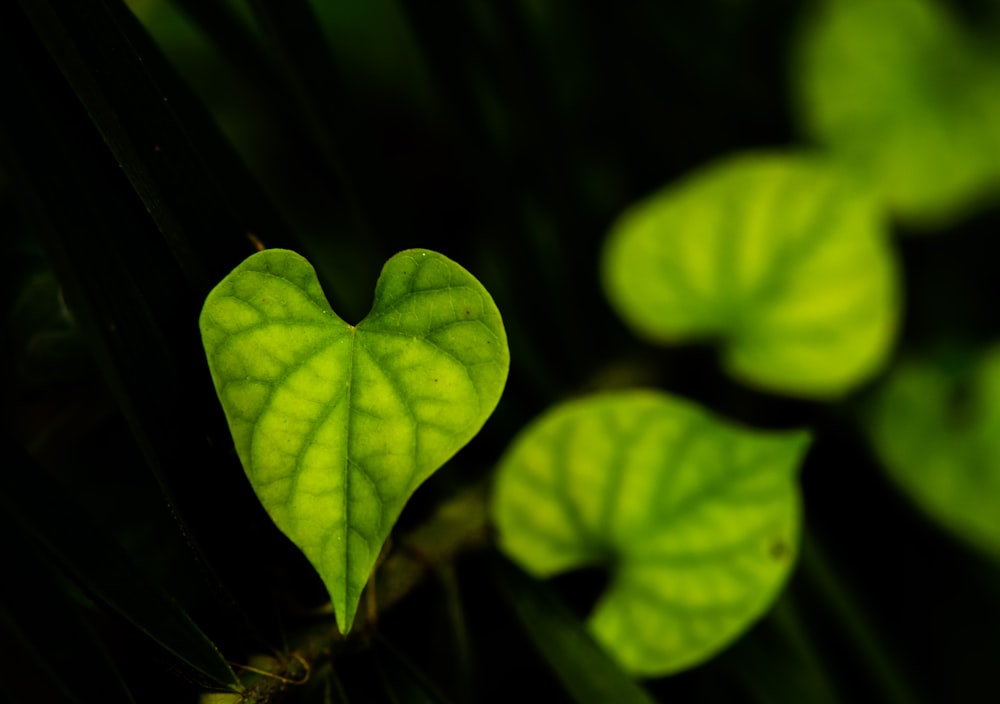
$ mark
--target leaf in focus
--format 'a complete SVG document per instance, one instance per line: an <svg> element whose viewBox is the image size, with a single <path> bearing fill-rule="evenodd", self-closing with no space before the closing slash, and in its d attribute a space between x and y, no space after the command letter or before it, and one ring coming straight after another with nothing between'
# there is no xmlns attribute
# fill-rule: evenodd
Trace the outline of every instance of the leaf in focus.
<svg viewBox="0 0 1000 704"><path fill-rule="evenodd" d="M609 589L601 596L588 622L595 639L630 672L642 676L662 676L697 665L721 650L760 617L776 598L795 561L800 531L800 501L795 474L810 440L807 432L757 432L729 425L690 403L653 391L635 390L603 394L562 404L543 415L521 433L501 460L493 504L502 550L534 576L545 578L576 568L605 565L613 571Z"/></svg>
<svg viewBox="0 0 1000 704"><path fill-rule="evenodd" d="M986 199L1000 197L1000 162L994 157L1000 147L1000 54L957 23L939 3L932 0L838 0L819 3L803 22L794 63L800 116L804 131L850 163L860 179L870 179L896 215L911 225L933 227L949 224Z"/></svg>
<svg viewBox="0 0 1000 704"><path fill-rule="evenodd" d="M739 155L708 167L631 207L613 226L602 258L604 289L617 312L636 333L663 345L703 340L721 340L725 365L733 376L764 389L803 397L826 398L842 395L877 371L884 363L898 327L898 276L880 211L872 197L842 171L813 156L762 154Z"/></svg>
<svg viewBox="0 0 1000 704"><path fill-rule="evenodd" d="M955 535L995 558L1000 558L1000 347L993 347L970 369L953 370L954 364L923 359L907 359L897 367L877 395L868 418L868 429L874 448L889 476L924 512Z"/></svg>
<svg viewBox="0 0 1000 704"><path fill-rule="evenodd" d="M372 310L357 326L344 322L328 305L311 264L288 250L265 250L246 259L209 294L200 317L201 331L211 373L243 466L259 499L278 527L303 551L322 577L331 597L338 624L345 634L351 627L362 591L382 546L408 498L423 481L476 435L499 401L509 366L508 344L499 311L483 286L461 266L437 253L414 249L395 254L386 264L377 283Z"/></svg>

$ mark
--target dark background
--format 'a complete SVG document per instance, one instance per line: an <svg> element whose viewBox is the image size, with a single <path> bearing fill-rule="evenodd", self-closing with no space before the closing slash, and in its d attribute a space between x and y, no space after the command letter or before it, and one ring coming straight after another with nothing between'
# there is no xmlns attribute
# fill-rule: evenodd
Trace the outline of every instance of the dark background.
<svg viewBox="0 0 1000 704"><path fill-rule="evenodd" d="M857 426L858 410L879 379L837 404L809 403L753 392L727 379L709 348L653 349L638 341L614 318L597 283L599 251L610 224L627 205L715 157L750 148L807 146L793 119L789 56L803 2L718 0L696 3L445 2L318 3L315 17L306 5L260 1L236 16L221 2L148 3L137 9L153 36L119 2L6 2L0 10L0 228L5 254L2 357L4 426L0 691L14 701L74 701L121 679L139 701L195 701L204 679L122 618L115 608L141 588L107 566L108 545L121 546L141 573L177 601L231 662L284 645L325 595L310 567L267 519L242 476L204 362L196 322L206 292L260 243L297 249L315 263L333 307L351 322L364 316L381 262L400 249L426 246L464 264L494 294L511 338L512 368L505 397L481 435L418 492L396 529L404 534L460 488L485 478L515 432L550 404L621 377L693 398L718 412L759 427L813 427L817 439L801 473L807 530L801 562L776 611L710 664L645 685L658 700L675 702L790 701L978 702L991 690L1000 649L1000 571L932 524L889 485ZM558 701L568 697L504 605L482 554L457 559L453 582L430 579L382 618L380 631L395 653L451 699ZM1000 210L992 207L934 236L894 233L905 284L904 324L894 357L945 342L975 347L1000 335L993 295ZM372 685L396 672L376 647L358 644L335 661L347 699L365 702ZM606 576L581 572L549 585L571 609L583 616ZM990 2L968 0L951 6L983 32L994 26ZM291 695L322 702L316 683ZM457 602L464 636L450 630Z"/></svg>

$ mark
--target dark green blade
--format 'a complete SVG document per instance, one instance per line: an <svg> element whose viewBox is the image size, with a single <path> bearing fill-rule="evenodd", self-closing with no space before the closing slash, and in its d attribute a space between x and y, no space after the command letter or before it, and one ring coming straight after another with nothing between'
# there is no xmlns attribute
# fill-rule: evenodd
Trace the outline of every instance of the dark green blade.
<svg viewBox="0 0 1000 704"><path fill-rule="evenodd" d="M188 279L206 288L236 263L233 248L241 247L244 254L254 249L247 236L251 233L272 245L288 239L287 229L202 106L166 62L141 25L121 1L112 0L83 4L58 0L21 3L24 14L124 172Z"/></svg>
<svg viewBox="0 0 1000 704"><path fill-rule="evenodd" d="M254 248L247 235L251 231L273 244L283 240L277 221L225 143L124 7L110 0L82 10L67 2L3 3L0 14L0 83L17 108L0 114L0 156L10 171L13 188L52 264L75 324L83 331L146 460L167 497L187 544L196 551L198 566L219 606L212 614L228 621L231 638L252 637L260 648L276 639L258 631L272 627L273 605L267 580L245 580L246 566L255 564L263 547L276 547L292 561L300 559L277 533L247 487L209 377L197 327L198 312L211 285Z"/></svg>
<svg viewBox="0 0 1000 704"><path fill-rule="evenodd" d="M96 600L122 617L188 666L219 687L238 689L241 683L213 643L175 602L134 568L120 547L107 537L93 521L53 483L45 479L44 471L8 441L4 444L11 448L8 463L0 474L0 506L4 522L10 521L39 548L44 549L66 573ZM23 544L17 550L27 549Z"/></svg>
<svg viewBox="0 0 1000 704"><path fill-rule="evenodd" d="M577 617L543 584L532 578L508 561L498 557L491 566L498 589L509 605L530 639L575 702L579 704L602 704L608 702L619 704L650 704L654 701L644 689L630 678L594 641Z"/></svg>

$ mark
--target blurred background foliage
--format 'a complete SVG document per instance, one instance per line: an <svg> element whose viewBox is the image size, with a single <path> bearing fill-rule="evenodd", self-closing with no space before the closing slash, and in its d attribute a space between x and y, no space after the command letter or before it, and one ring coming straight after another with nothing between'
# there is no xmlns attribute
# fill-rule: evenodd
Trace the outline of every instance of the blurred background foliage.
<svg viewBox="0 0 1000 704"><path fill-rule="evenodd" d="M0 692L12 701L187 701L235 682L267 684L273 701L617 701L904 702L977 701L991 690L1000 649L1000 574L995 553L1000 464L993 433L997 385L985 357L1000 335L994 297L1000 206L995 189L996 128L953 108L968 101L995 116L1000 72L986 47L1000 41L1000 10L993 0L896 1L914 35L852 34L851 62L837 62L830 4L808 0L673 2L642 0L611 6L550 0L340 1L24 0L0 5L0 221L9 262L2 282L3 460L0 521L5 577L0 582ZM333 307L348 321L364 316L381 262L414 245L439 250L474 272L496 298L511 337L512 369L505 398L481 435L419 491L403 514L389 558L409 569L406 589L385 585L377 631L334 646L315 635L329 627L322 586L298 551L276 531L247 487L214 395L198 336L197 315L208 289L259 245L295 248L315 263ZM488 481L500 452L525 423L555 402L587 391L639 384L656 386L765 430L810 427L816 439L801 473L806 530L800 562L776 608L720 656L693 670L634 686L591 645L580 624L608 575L587 570L540 585L499 559L466 492ZM890 362L864 386L838 402L809 402L753 391L728 378L709 347L654 348L634 338L612 313L598 284L600 250L612 222L631 204L714 158L750 148L807 146L843 151L863 179L928 173L893 206L893 245L903 280L902 325ZM809 71L826 66L832 106L854 106L870 89L843 78L852 67L886 80L905 79L886 110L815 121ZM869 146L885 142L872 125L898 136L907 166L887 162ZM950 194L925 212L913 206L938 175ZM950 56L945 77L926 75L940 52ZM467 531L480 536L460 552L449 543ZM247 665L282 673L283 679L257 676Z"/></svg>

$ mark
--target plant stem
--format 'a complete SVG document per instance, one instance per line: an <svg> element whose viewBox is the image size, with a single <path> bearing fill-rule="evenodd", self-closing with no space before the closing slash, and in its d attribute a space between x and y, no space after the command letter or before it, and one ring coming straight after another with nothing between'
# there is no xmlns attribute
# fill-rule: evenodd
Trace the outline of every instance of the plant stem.
<svg viewBox="0 0 1000 704"><path fill-rule="evenodd" d="M881 693L881 701L893 704L908 704L921 701L902 675L882 642L865 616L861 607L844 582L839 577L814 535L805 532L801 560L803 569L814 586L848 636L867 665Z"/></svg>

